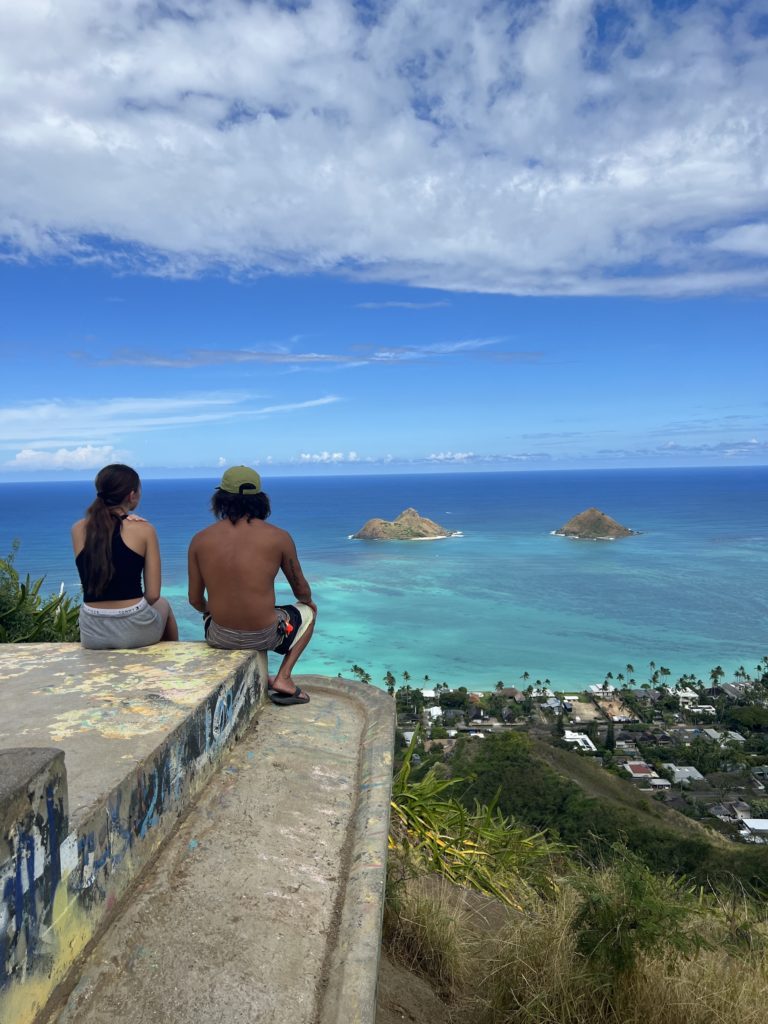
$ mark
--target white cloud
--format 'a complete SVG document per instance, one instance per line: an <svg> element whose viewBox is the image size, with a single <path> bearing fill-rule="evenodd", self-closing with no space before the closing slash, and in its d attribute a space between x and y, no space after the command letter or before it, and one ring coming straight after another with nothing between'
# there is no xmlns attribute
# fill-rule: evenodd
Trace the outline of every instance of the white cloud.
<svg viewBox="0 0 768 1024"><path fill-rule="evenodd" d="M745 253L760 256L768 256L768 223L755 223L741 226L723 233L711 242L712 248L741 253Z"/></svg>
<svg viewBox="0 0 768 1024"><path fill-rule="evenodd" d="M228 465L228 460L223 456L219 456L217 460L217 466L221 468Z"/></svg>
<svg viewBox="0 0 768 1024"><path fill-rule="evenodd" d="M220 423L320 407L339 401L339 397L331 395L287 404L259 406L247 392L209 393L154 397L128 397L83 401L55 399L0 407L0 447L12 447L19 444L29 447L52 447L85 436L93 438L93 444L103 444L107 441L127 434L206 423Z"/></svg>
<svg viewBox="0 0 768 1024"><path fill-rule="evenodd" d="M363 8L346 0L320 0L289 10L284 3L188 0L175 6L138 0L0 1L3 29L0 41L0 235L7 239L10 256L68 254L78 260L104 259L149 273L191 274L211 266L304 273L321 270L443 288L538 294L686 294L759 287L767 282L765 238L754 221L765 207L767 38L752 30L764 8L760 0L727 7L711 0L669 10L642 0L624 0L612 7L576 0L508 4L499 0L398 0ZM92 241L97 235L113 241L108 251Z"/></svg>
<svg viewBox="0 0 768 1024"><path fill-rule="evenodd" d="M118 461L118 456L114 448L109 445L98 446L87 444L72 449L60 448L54 452L30 448L21 449L11 460L4 463L4 468L30 471L39 470L72 470L97 469L112 462Z"/></svg>
<svg viewBox="0 0 768 1024"><path fill-rule="evenodd" d="M375 301L358 303L355 308L370 310L379 310L391 308L398 308L412 310L425 310L450 306L450 302L445 301L421 302L407 301Z"/></svg>
<svg viewBox="0 0 768 1024"><path fill-rule="evenodd" d="M335 452L323 451L319 453L300 453L298 460L301 463L306 464L313 463L318 464L340 463L348 461L343 452ZM349 461L356 461L356 459L352 459Z"/></svg>
<svg viewBox="0 0 768 1024"><path fill-rule="evenodd" d="M354 353L297 352L284 345L269 350L248 348L235 349L215 348L199 348L176 355L168 355L162 352L144 352L134 349L117 350L106 357L93 358L82 352L73 353L75 358L87 360L99 366L149 366L158 368L189 369L209 365L260 363L298 368L319 365L359 367L375 363L394 363L428 359L483 349L500 343L503 338L490 337L444 341L427 344L404 343L396 347L376 346L372 344L356 344ZM540 352L509 352L501 354L508 358L529 361L540 357Z"/></svg>
<svg viewBox="0 0 768 1024"><path fill-rule="evenodd" d="M466 462L475 459L475 452L455 452L449 451L447 452L433 453L428 456L426 461L441 462Z"/></svg>

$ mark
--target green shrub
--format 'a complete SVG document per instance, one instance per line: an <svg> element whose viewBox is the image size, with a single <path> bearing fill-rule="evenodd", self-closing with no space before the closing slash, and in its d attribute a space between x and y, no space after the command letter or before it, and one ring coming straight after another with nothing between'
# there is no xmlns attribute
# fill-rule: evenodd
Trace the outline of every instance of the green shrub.
<svg viewBox="0 0 768 1024"><path fill-rule="evenodd" d="M19 544L15 542L8 557L0 560L0 643L79 641L79 628L78 624L79 604L64 593L62 588L58 595L42 596L40 592L44 581L44 577L31 582L28 573L23 583L14 565Z"/></svg>

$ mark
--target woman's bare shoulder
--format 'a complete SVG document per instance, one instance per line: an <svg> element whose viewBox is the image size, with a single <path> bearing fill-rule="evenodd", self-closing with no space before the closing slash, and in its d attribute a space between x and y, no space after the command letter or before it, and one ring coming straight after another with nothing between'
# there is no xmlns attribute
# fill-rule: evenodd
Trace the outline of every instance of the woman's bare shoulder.
<svg viewBox="0 0 768 1024"><path fill-rule="evenodd" d="M121 529L124 534L128 535L148 537L156 534L154 526L147 520L140 517L133 518L129 517L121 521Z"/></svg>

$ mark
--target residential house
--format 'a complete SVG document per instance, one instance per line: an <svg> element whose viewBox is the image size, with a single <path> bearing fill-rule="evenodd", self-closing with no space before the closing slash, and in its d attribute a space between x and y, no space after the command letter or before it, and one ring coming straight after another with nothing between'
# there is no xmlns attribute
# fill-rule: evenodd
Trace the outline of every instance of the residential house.
<svg viewBox="0 0 768 1024"><path fill-rule="evenodd" d="M669 731L675 742L685 745L689 745L701 737L702 733L701 729L694 727L677 726L670 729Z"/></svg>
<svg viewBox="0 0 768 1024"><path fill-rule="evenodd" d="M642 761L631 761L624 764L622 767L629 775L632 781L649 783L651 779L658 778L658 774L646 763Z"/></svg>
<svg viewBox="0 0 768 1024"><path fill-rule="evenodd" d="M751 682L732 682L720 684L709 688L705 691L707 696L716 698L721 696L726 697L731 703L745 698L752 684Z"/></svg>
<svg viewBox="0 0 768 1024"><path fill-rule="evenodd" d="M661 766L671 773L673 784L689 785L693 782L704 782L704 777L694 766L678 766L673 763L665 763Z"/></svg>
<svg viewBox="0 0 768 1024"><path fill-rule="evenodd" d="M711 741L723 745L728 742L732 742L741 745L746 743L746 739L739 733L732 730L726 730L720 731L711 728L707 728L702 730L703 737Z"/></svg>
<svg viewBox="0 0 768 1024"><path fill-rule="evenodd" d="M764 843L768 842L768 819L760 819L748 818L742 820L743 835L751 841Z"/></svg>
<svg viewBox="0 0 768 1024"><path fill-rule="evenodd" d="M612 694L616 692L616 687L609 684L594 684L587 687L587 692L596 696Z"/></svg>
<svg viewBox="0 0 768 1024"><path fill-rule="evenodd" d="M695 690L684 687L683 687L669 691L674 694L679 700L681 707L687 708L691 705L698 704L700 700L699 694Z"/></svg>
<svg viewBox="0 0 768 1024"><path fill-rule="evenodd" d="M589 737L583 734L566 729L562 738L564 742L568 743L588 753L596 753L597 749Z"/></svg>

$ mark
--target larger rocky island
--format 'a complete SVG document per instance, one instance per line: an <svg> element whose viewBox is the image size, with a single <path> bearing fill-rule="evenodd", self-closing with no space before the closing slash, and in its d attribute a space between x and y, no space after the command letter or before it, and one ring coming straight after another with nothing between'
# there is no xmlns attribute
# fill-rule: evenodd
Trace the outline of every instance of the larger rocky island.
<svg viewBox="0 0 768 1024"><path fill-rule="evenodd" d="M407 508L396 517L394 521L389 521L379 518L370 519L357 533L351 535L352 539L377 540L429 540L461 535L459 531L451 531L429 519L422 516L413 508Z"/></svg>
<svg viewBox="0 0 768 1024"><path fill-rule="evenodd" d="M638 532L623 526L615 520L596 508L592 507L571 518L564 526L557 530L553 531L553 535L585 540L613 540L637 534Z"/></svg>

